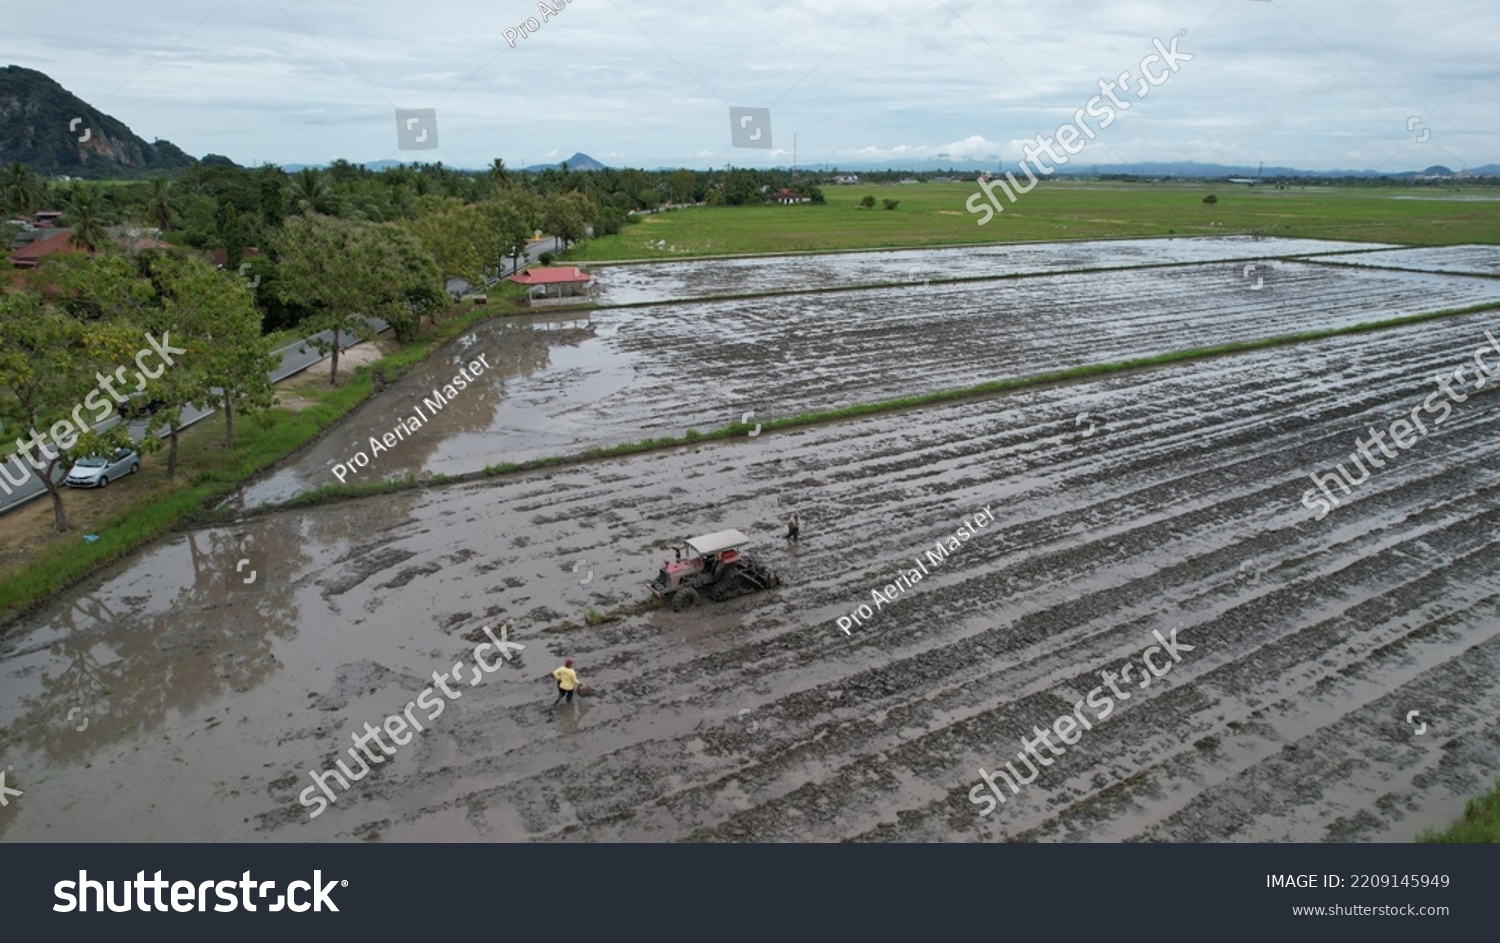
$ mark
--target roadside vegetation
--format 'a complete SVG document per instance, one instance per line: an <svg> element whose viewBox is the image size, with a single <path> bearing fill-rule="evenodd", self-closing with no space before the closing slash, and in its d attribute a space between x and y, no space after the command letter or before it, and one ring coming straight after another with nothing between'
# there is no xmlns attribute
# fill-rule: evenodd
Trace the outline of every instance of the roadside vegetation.
<svg viewBox="0 0 1500 943"><path fill-rule="evenodd" d="M80 508L81 524L62 534L39 526L38 502L0 517L0 534L5 535L6 553L0 560L0 622L41 601L103 566L129 555L175 528L224 517L228 513L211 510L230 498L245 481L268 469L324 433L396 374L480 321L512 309L505 304L481 308L469 307L405 344L390 343L391 350L380 361L357 368L344 384L334 388L310 377L282 385L295 385L297 406L273 404L239 426L233 448L226 445L227 420L223 410L197 424L182 437L175 481L160 463L144 462L141 472L114 487L69 495ZM407 484L399 481L385 486L389 491ZM304 503L321 503L304 495Z"/></svg>
<svg viewBox="0 0 1500 943"><path fill-rule="evenodd" d="M1423 843L1500 843L1500 780L1496 786L1485 794L1470 800L1461 819L1447 830L1440 832L1426 831L1417 839Z"/></svg>

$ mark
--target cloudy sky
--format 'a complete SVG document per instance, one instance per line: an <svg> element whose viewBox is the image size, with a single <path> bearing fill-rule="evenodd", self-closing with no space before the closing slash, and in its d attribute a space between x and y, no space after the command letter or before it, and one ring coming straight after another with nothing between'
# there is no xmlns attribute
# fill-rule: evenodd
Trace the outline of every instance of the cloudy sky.
<svg viewBox="0 0 1500 943"><path fill-rule="evenodd" d="M4 39L0 62L38 69L147 139L167 138L192 154L222 153L243 164L420 159L476 168L499 156L511 165L556 161L580 150L614 166L765 166L791 163L794 133L800 165L947 156L966 162L1019 162L1022 143L1057 128L1127 69L1130 108L1088 142L1074 166L1170 160L1401 172L1440 163L1456 169L1500 162L1500 103L1494 93L1500 62L1500 6L1489 0L1396 3L1367 0L1067 0L1043 3L989 0L570 0L544 21L536 0L61 0L45 4L0 0ZM732 147L729 106L770 108L773 149ZM397 137L396 109L436 109L438 149L402 150ZM1141 60L1175 37L1182 62L1137 96ZM538 30L505 38L530 16Z"/></svg>

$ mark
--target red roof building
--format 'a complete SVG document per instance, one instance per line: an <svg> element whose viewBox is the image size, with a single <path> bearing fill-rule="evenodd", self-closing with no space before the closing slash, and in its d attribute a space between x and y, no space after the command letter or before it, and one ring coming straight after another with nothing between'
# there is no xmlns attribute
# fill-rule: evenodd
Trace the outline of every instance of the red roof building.
<svg viewBox="0 0 1500 943"><path fill-rule="evenodd" d="M595 283L593 276L578 267L562 267L531 269L509 277L510 281L527 288L529 304L559 303L574 298L591 296Z"/></svg>
<svg viewBox="0 0 1500 943"><path fill-rule="evenodd" d="M70 245L69 240L73 233L71 229L59 229L43 238L34 240L11 254L8 258L15 268L37 268L45 257L61 253L83 251ZM136 236L122 235L114 238L114 242L127 252L132 254L147 249L159 249L174 248L173 245L150 236Z"/></svg>
<svg viewBox="0 0 1500 943"><path fill-rule="evenodd" d="M72 234L70 230L59 230L43 239L36 239L11 254L10 259L13 266L19 268L36 268L44 257L62 252L79 251L68 244Z"/></svg>

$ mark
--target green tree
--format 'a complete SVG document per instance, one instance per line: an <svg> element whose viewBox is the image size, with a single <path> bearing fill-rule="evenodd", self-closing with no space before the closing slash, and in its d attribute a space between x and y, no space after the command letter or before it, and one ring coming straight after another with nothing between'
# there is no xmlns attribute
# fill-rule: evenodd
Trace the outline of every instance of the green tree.
<svg viewBox="0 0 1500 943"><path fill-rule="evenodd" d="M159 433L165 431L168 445L167 478L175 479L179 446L181 413L188 406L207 399L200 357L208 343L202 336L190 337L191 309L198 301L183 286L182 268L189 265L213 272L208 263L195 260L191 262L169 255L153 255L147 263L148 276L161 292L137 320L146 335L158 338L166 346L184 349L182 353L169 353L173 358L171 365L155 364L158 375L142 374L142 398L161 404L147 419L144 431L144 444L160 446Z"/></svg>
<svg viewBox="0 0 1500 943"><path fill-rule="evenodd" d="M322 174L314 168L302 168L291 178L288 194L289 213L300 215L319 215L338 216L340 207L337 196Z"/></svg>
<svg viewBox="0 0 1500 943"><path fill-rule="evenodd" d="M100 254L92 259L77 255L55 257L50 260L37 284L52 299L54 304L76 319L88 322L123 323L141 323L147 310L156 301L157 287L142 274L150 254L130 258L120 253Z"/></svg>
<svg viewBox="0 0 1500 943"><path fill-rule="evenodd" d="M285 173L277 167L266 165L254 172L258 179L257 186L257 206L262 226L266 228L280 227L286 214L286 199L289 188Z"/></svg>
<svg viewBox="0 0 1500 943"><path fill-rule="evenodd" d="M494 158L488 170L488 174L492 188L502 188L506 186L508 182L508 171L502 158Z"/></svg>
<svg viewBox="0 0 1500 943"><path fill-rule="evenodd" d="M359 234L360 239L368 243L374 266L380 277L374 288L382 294L370 313L387 320L399 340L406 341L414 338L424 316L435 316L446 305L447 297L443 275L433 257L408 230L399 224L389 223L368 227Z"/></svg>
<svg viewBox="0 0 1500 943"><path fill-rule="evenodd" d="M680 169L669 174L666 182L669 195L674 203L688 202L692 200L697 181L697 176L692 170Z"/></svg>
<svg viewBox="0 0 1500 943"><path fill-rule="evenodd" d="M627 218L625 213L611 205L600 208L598 215L594 221L594 236L599 237L618 234L623 228Z"/></svg>
<svg viewBox="0 0 1500 943"><path fill-rule="evenodd" d="M176 419L182 406L191 405L200 409L220 408L226 420L226 448L234 448L234 421L236 414L252 415L266 411L274 404L274 389L268 374L277 365L267 340L261 335L261 318L246 283L229 269L219 270L200 260L164 257L156 260L153 273L164 289L158 327L172 332L173 343L188 351L172 369L171 376L154 395L172 407L155 414L171 413L165 424L172 444L168 464L169 478L176 472Z"/></svg>
<svg viewBox="0 0 1500 943"><path fill-rule="evenodd" d="M150 220L162 231L169 230L177 214L176 202L173 196L171 180L158 177L151 179L149 195L147 199L146 213Z"/></svg>
<svg viewBox="0 0 1500 943"><path fill-rule="evenodd" d="M36 177L24 163L13 162L0 172L0 203L7 213L28 214L40 207L42 199L42 190Z"/></svg>
<svg viewBox="0 0 1500 943"><path fill-rule="evenodd" d="M225 271L236 272L244 256L247 241L238 211L232 203L224 202L219 204L215 212L215 225L218 245L226 251Z"/></svg>
<svg viewBox="0 0 1500 943"><path fill-rule="evenodd" d="M883 199L883 206L885 210L895 210L899 205L900 200L888 199Z"/></svg>
<svg viewBox="0 0 1500 943"><path fill-rule="evenodd" d="M107 418L115 409L98 376L114 382L116 365L127 363L141 340L126 327L114 324L81 321L49 305L38 286L0 294L0 395L0 417L8 428L28 430L30 438L16 437L16 448L4 447L5 479L8 484L20 483L9 476L24 468L39 478L52 501L55 531L64 533L69 526L57 472L70 466L74 457L107 450L128 440L121 425L102 434L92 431L91 424Z"/></svg>
<svg viewBox="0 0 1500 943"><path fill-rule="evenodd" d="M763 184L761 175L752 171L736 169L730 172L724 182L723 201L729 205L753 205L761 202L761 188Z"/></svg>
<svg viewBox="0 0 1500 943"><path fill-rule="evenodd" d="M548 198L546 210L546 225L562 248L567 249L572 243L585 238L588 226L597 210L587 196L576 190Z"/></svg>
<svg viewBox="0 0 1500 943"><path fill-rule="evenodd" d="M876 198L872 195L867 195L860 200L859 207L866 209L872 209L876 203Z"/></svg>
<svg viewBox="0 0 1500 943"><path fill-rule="evenodd" d="M518 263L519 257L525 253L533 234L533 228L528 224L526 204L533 199L522 191L509 191L501 197L487 200L478 205L485 222L486 231L491 240L485 244L486 251L492 253L490 260L497 271L504 271L500 264L507 255Z"/></svg>
<svg viewBox="0 0 1500 943"><path fill-rule="evenodd" d="M73 231L69 239L69 245L91 253L98 251L108 240L97 190L91 187L81 187L70 196L66 204L66 209L72 221Z"/></svg>
<svg viewBox="0 0 1500 943"><path fill-rule="evenodd" d="M333 337L348 336L360 341L373 335L372 326L365 316L379 309L394 292L388 287L392 276L380 268L388 260L356 224L323 216L289 218L274 241L277 266L276 292L285 303L304 306L311 312L301 325L312 333L334 332ZM333 339L315 337L310 343L321 352L332 354L330 384L337 386L340 349Z"/></svg>
<svg viewBox="0 0 1500 943"><path fill-rule="evenodd" d="M473 285L479 283L488 265L493 264L496 254L488 244L494 240L484 214L477 205L450 207L439 212L425 213L402 224L433 259L444 276L461 278Z"/></svg>

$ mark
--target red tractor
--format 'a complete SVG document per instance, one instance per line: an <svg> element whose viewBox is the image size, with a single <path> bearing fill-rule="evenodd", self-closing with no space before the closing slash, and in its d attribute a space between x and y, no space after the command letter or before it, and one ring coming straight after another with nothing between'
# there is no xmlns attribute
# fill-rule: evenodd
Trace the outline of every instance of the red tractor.
<svg viewBox="0 0 1500 943"><path fill-rule="evenodd" d="M658 576L647 585L656 598L671 600L673 611L680 611L693 605L701 594L718 601L779 586L780 581L774 571L742 552L750 540L738 530L725 530L690 539L674 550L677 556L676 562L664 562Z"/></svg>

